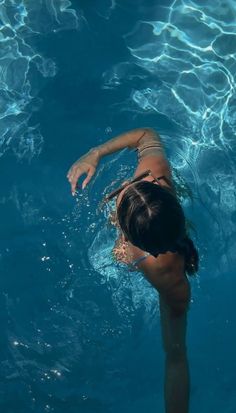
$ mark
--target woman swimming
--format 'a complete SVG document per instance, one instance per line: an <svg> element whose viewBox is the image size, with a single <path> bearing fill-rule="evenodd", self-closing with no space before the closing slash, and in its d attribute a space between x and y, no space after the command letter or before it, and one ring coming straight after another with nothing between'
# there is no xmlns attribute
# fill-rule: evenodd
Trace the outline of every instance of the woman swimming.
<svg viewBox="0 0 236 413"><path fill-rule="evenodd" d="M176 195L174 186L172 181L170 165L165 155L164 149L159 136L153 129L147 128L133 130L118 136L101 145L92 149L72 165L67 176L71 185L72 195L76 190L78 180L83 173L87 174L82 185L82 189L90 182L102 157L127 147L136 150L138 155L138 164L133 179L125 182L122 186L104 198L105 203L116 196L116 218L114 222L118 225L121 234L113 250L116 259L134 267L142 272L147 279L159 293L162 337L166 358L165 369L165 384L164 388L166 413L187 413L189 404L190 381L186 345L186 335L187 313L190 300L190 288L187 276L195 273L198 269L198 253L186 230L185 216Z"/></svg>

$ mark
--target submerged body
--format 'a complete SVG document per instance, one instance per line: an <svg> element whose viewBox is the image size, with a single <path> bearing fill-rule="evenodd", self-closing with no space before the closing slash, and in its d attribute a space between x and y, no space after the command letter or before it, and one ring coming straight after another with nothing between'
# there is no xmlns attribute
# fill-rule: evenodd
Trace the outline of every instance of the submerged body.
<svg viewBox="0 0 236 413"><path fill-rule="evenodd" d="M189 373L186 348L186 336L187 312L190 300L190 288L188 279L186 275L186 258L164 243L165 247L158 249L158 254L153 254L134 245L125 234L121 231L118 239L113 249L113 253L116 259L142 272L146 278L153 286L159 294L162 338L166 357L165 380L165 413L187 413L189 402ZM138 176L147 169L151 171L151 176L146 176L143 180L154 182L152 178L156 179L155 183L160 185L175 196L175 189L172 181L170 164L166 158L159 136L154 130L147 128L133 130L121 135L94 149L86 156L79 159L72 167L68 173L68 177L72 187L72 193L75 189L78 179L84 172L88 174L81 187L86 186L95 172L99 159L104 156L126 147L138 150L138 164L134 176ZM119 193L116 201L117 213L123 196L131 184L125 186ZM158 177L165 177L160 181L158 183Z"/></svg>

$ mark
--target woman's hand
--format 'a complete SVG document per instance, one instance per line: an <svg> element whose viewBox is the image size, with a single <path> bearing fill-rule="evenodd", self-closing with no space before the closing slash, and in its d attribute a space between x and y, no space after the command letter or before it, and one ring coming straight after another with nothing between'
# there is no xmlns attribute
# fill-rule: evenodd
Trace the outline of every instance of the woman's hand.
<svg viewBox="0 0 236 413"><path fill-rule="evenodd" d="M92 148L89 152L77 160L71 167L68 172L67 177L71 185L72 196L76 194L75 193L77 186L78 179L79 179L81 175L86 174L87 174L87 176L84 180L82 184L82 189L84 189L89 182L96 171L96 169L100 160L99 151L95 149L97 148Z"/></svg>

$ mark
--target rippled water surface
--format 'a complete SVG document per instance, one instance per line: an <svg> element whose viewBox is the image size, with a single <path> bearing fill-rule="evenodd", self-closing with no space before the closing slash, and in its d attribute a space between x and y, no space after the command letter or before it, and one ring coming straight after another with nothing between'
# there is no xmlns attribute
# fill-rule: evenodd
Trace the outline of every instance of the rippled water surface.
<svg viewBox="0 0 236 413"><path fill-rule="evenodd" d="M85 191L72 198L66 176L69 166L89 149L128 129L141 126L153 126L161 135L177 181L185 192L182 198L186 216L196 224L192 235L200 251L201 262L198 277L191 281L192 300L188 324L188 350L191 372L191 413L223 412L234 413L236 408L234 367L235 361L235 315L234 306L236 251L235 228L236 219L235 156L236 5L233 0L180 1L104 0L100 5L95 1L39 0L1 0L0 5L0 160L1 176L0 197L1 227L0 250L1 283L0 290L1 338L0 403L3 413L39 412L74 413L162 412L164 359L160 336L158 299L156 293L140 274L114 264L111 253L116 234L107 222L108 211L99 212L98 204L103 194L131 176L136 164L135 153L125 150L102 160L96 177Z"/></svg>

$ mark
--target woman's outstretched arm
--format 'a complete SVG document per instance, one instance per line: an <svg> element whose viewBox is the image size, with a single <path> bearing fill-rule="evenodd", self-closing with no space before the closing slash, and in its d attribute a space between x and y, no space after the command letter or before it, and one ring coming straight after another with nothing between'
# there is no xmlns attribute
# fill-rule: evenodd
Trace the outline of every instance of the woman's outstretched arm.
<svg viewBox="0 0 236 413"><path fill-rule="evenodd" d="M162 154L163 150L159 135L152 128L139 128L124 133L113 138L102 144L92 148L89 152L77 160L70 168L67 175L69 181L71 185L72 193L75 192L78 179L82 174L87 173L87 177L83 183L83 188L87 185L94 174L95 174L96 168L101 158L105 156L126 148L133 149L137 149L138 151L139 160L150 153L154 148L159 150Z"/></svg>

